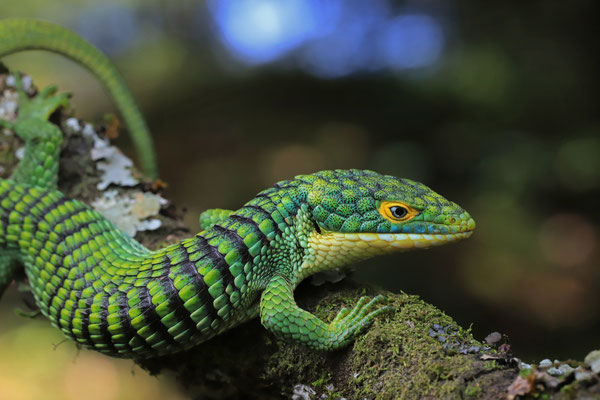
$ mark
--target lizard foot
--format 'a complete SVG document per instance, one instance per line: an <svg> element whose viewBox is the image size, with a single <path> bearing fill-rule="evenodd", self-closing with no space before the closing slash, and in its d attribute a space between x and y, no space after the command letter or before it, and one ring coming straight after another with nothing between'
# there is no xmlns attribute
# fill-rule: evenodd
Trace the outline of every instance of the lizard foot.
<svg viewBox="0 0 600 400"><path fill-rule="evenodd" d="M16 315L25 318L33 319L41 315L41 311L39 310L26 311L21 309L22 308L15 308L14 311Z"/></svg>
<svg viewBox="0 0 600 400"><path fill-rule="evenodd" d="M61 106L66 107L69 103L69 95L65 93L56 94L56 88L52 86L46 87L30 99L23 87L22 79L18 73L14 73L19 101L18 113L15 122L4 121L1 125L14 131L16 135L25 141L25 151L21 161L11 175L11 179L34 186L49 188L55 188L57 183L60 148L62 140L62 133L58 126L47 120L51 114Z"/></svg>
<svg viewBox="0 0 600 400"><path fill-rule="evenodd" d="M51 85L41 90L41 91L31 99L24 90L22 79L19 72L13 73L15 79L17 92L19 97L19 106L17 120L11 125L16 126L21 122L27 120L36 120L47 121L51 114L60 107L68 107L70 95L69 93L56 93L56 87ZM3 126L10 127L11 124L4 121ZM23 137L26 141L30 137Z"/></svg>
<svg viewBox="0 0 600 400"><path fill-rule="evenodd" d="M393 307L388 306L376 307L381 304L386 302L385 296L379 295L371 299L363 296L352 310L342 308L334 319L329 325L330 330L335 337L334 341L341 343L347 343L351 341L369 327L373 322L377 316L385 312L393 311Z"/></svg>

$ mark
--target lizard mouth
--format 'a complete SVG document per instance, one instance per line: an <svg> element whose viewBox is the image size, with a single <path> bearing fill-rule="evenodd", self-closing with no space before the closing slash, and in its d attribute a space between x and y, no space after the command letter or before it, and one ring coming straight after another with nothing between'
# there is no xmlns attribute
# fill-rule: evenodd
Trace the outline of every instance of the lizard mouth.
<svg viewBox="0 0 600 400"><path fill-rule="evenodd" d="M465 239L472 235L472 230L448 234L387 233L344 233L321 230L321 234L315 230L308 240L308 257L302 266L303 274L301 279L316 272L346 265L352 262L363 260L378 255L420 248L427 248Z"/></svg>
<svg viewBox="0 0 600 400"><path fill-rule="evenodd" d="M374 256L388 253L406 251L419 248L428 248L465 239L471 236L475 227L474 221L457 227L461 231L453 233L344 233L315 228L312 234L308 237L307 246L307 256L301 267L302 274L299 279L303 278L317 272L346 265L350 263L370 258Z"/></svg>
<svg viewBox="0 0 600 400"><path fill-rule="evenodd" d="M426 248L440 245L468 238L472 235L473 231L460 232L451 234L427 234L405 233L351 233L325 232L314 238L323 246L340 246L344 248L374 249L391 249L406 250L418 248Z"/></svg>

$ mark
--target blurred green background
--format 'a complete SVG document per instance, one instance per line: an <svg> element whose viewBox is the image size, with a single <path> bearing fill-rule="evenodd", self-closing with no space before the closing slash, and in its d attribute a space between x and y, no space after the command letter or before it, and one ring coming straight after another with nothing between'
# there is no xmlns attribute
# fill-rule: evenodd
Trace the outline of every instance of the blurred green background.
<svg viewBox="0 0 600 400"><path fill-rule="evenodd" d="M456 245L364 261L355 277L394 290L417 294L442 309L481 338L493 330L508 334L516 354L528 362L548 358L580 358L600 345L600 255L599 251L600 137L598 94L597 8L593 1L553 2L539 0L527 2L339 0L320 0L115 1L19 1L0 4L1 17L27 16L56 21L79 32L114 59L144 111L156 141L162 177L170 184L166 196L189 210L186 218L193 230L199 229L196 216L207 207L235 208L275 181L323 169L366 168L423 182L465 207L475 218L479 228L470 240ZM93 387L93 399L182 398L174 382L149 377L126 361L116 361L84 350L78 353L71 342L52 348L63 339L44 319L30 321L12 314L21 297L13 289L0 305L0 399L76 399ZM30 73L39 87L51 83L74 93L73 102L80 116L97 122L113 107L97 82L77 65L46 53L26 53L5 58L6 65ZM126 137L118 143L132 154Z"/></svg>

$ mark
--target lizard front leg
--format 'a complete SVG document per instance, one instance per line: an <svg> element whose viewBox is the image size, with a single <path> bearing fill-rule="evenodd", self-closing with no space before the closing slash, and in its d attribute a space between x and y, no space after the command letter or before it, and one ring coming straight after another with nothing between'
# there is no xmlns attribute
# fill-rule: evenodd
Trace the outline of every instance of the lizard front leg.
<svg viewBox="0 0 600 400"><path fill-rule="evenodd" d="M54 95L55 88L51 85L30 99L26 94L19 73L14 73L19 101L19 109L16 121L0 120L0 128L12 129L19 137L25 141L25 151L23 157L10 177L15 181L43 188L56 188L58 176L58 160L62 135L58 127L48 121L49 116L59 107L68 105L68 98L66 94ZM14 279L16 274L22 267L17 252L1 248L0 253L0 297ZM2 235L9 225L0 224ZM0 238L0 245L2 245L4 238ZM29 195L29 200L33 202L33 198ZM7 223L10 221L7 215Z"/></svg>
<svg viewBox="0 0 600 400"><path fill-rule="evenodd" d="M55 86L50 86L41 91L34 97L30 99L24 91L19 73L14 73L19 101L18 115L16 121L12 122L0 119L0 127L11 129L25 142L25 149L24 156L11 176L15 181L45 188L56 188L58 175L58 161L62 137L62 133L57 126L48 121L51 114L61 106L68 107L68 95L64 93L55 94Z"/></svg>
<svg viewBox="0 0 600 400"><path fill-rule="evenodd" d="M392 310L392 307L385 306L377 308L377 306L384 301L384 297L379 295L372 299L365 297L361 298L357 304L352 310L342 309L331 323L326 323L310 313L298 307L293 296L293 286L284 276L277 275L272 278L261 296L260 310L261 322L269 331L281 338L293 341L318 350L333 350L345 347L350 343L361 333L372 324L376 316L384 312Z"/></svg>

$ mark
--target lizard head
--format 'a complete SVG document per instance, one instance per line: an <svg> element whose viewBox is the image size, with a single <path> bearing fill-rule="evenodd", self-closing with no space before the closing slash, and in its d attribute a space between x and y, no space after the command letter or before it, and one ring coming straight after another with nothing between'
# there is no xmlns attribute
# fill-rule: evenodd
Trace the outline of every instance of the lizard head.
<svg viewBox="0 0 600 400"><path fill-rule="evenodd" d="M314 225L314 231L310 233L307 241L308 245L309 262L305 266L310 271L312 264L320 270L338 267L350 262L393 251L432 247L470 237L475 227L474 219L462 208L420 183L364 170L337 170L319 172L315 174L296 177L302 184L308 215Z"/></svg>

